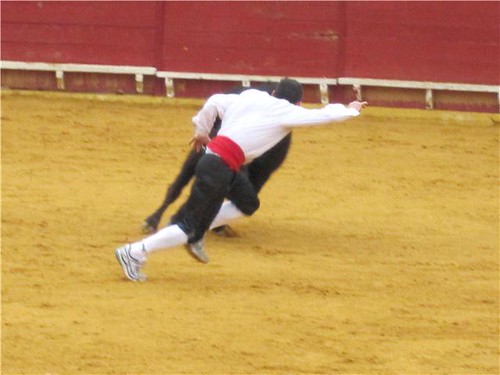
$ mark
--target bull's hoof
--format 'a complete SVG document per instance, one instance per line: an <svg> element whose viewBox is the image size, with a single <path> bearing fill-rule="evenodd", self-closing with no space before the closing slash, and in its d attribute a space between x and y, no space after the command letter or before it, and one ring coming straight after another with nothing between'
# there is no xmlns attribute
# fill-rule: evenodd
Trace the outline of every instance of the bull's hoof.
<svg viewBox="0 0 500 375"><path fill-rule="evenodd" d="M238 236L237 232L228 225L223 225L212 229L212 232L219 236L224 237L230 238L234 237L238 237Z"/></svg>
<svg viewBox="0 0 500 375"><path fill-rule="evenodd" d="M157 228L151 225L146 221L142 223L142 232L145 234L151 234L156 232L157 230Z"/></svg>

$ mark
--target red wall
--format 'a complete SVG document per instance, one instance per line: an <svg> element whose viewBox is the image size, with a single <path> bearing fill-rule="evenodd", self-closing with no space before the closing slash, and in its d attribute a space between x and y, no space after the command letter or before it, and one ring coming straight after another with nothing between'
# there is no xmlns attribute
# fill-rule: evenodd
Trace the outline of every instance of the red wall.
<svg viewBox="0 0 500 375"><path fill-rule="evenodd" d="M281 1L198 2L166 1L118 2L56 1L20 2L2 1L1 45L2 60L153 66L158 70L322 77L355 77L499 85L500 81L499 15L500 2L453 2L409 1L405 2ZM147 78L146 92L164 90L161 83ZM187 82L180 82L177 92L189 93ZM199 86L204 94L205 83Z"/></svg>
<svg viewBox="0 0 500 375"><path fill-rule="evenodd" d="M405 80L455 82L477 84L500 84L500 78L500 17L500 2L431 2L427 1L389 2L373 2L350 2L346 4L346 39L344 76L387 78Z"/></svg>
<svg viewBox="0 0 500 375"><path fill-rule="evenodd" d="M158 30L161 20L157 17L161 9L161 3L153 2L85 2L48 1L28 2L1 2L2 17L1 27L2 37L1 45L2 60L33 61L61 63L77 63L152 66L157 62Z"/></svg>
<svg viewBox="0 0 500 375"><path fill-rule="evenodd" d="M164 44L162 69L167 70L194 71L224 73L240 73L269 75L322 76L337 76L340 57L340 43L337 28L342 22L342 5L337 2L197 2L190 3L167 2L164 6Z"/></svg>

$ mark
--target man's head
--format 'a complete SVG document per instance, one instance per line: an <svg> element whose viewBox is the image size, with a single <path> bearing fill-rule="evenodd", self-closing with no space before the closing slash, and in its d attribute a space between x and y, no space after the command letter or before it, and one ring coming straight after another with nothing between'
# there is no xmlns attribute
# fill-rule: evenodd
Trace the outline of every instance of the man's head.
<svg viewBox="0 0 500 375"><path fill-rule="evenodd" d="M273 95L277 98L284 99L293 104L299 104L302 100L303 92L302 85L297 81L293 79L285 78L278 83Z"/></svg>

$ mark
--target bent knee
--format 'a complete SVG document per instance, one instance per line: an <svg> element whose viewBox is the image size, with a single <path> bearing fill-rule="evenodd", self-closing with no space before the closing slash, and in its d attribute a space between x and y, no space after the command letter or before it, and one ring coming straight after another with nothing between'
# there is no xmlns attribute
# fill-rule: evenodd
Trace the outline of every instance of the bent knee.
<svg viewBox="0 0 500 375"><path fill-rule="evenodd" d="M246 216L250 216L256 212L260 206L260 201L257 199L251 202L247 202L243 204L236 205L239 210Z"/></svg>

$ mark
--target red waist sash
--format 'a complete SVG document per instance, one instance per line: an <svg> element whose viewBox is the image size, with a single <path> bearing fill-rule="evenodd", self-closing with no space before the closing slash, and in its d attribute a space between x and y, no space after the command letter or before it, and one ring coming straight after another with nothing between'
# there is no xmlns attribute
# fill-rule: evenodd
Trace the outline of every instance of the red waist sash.
<svg viewBox="0 0 500 375"><path fill-rule="evenodd" d="M245 156L241 148L233 141L229 138L222 136L215 136L207 146L210 150L216 154L227 164L230 169L234 171L238 171L245 160Z"/></svg>

